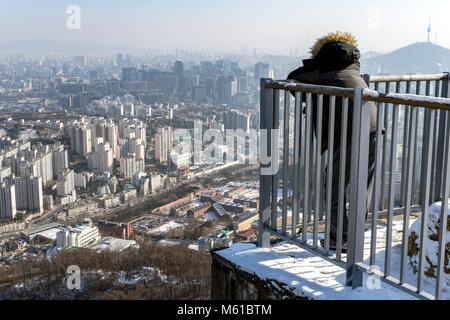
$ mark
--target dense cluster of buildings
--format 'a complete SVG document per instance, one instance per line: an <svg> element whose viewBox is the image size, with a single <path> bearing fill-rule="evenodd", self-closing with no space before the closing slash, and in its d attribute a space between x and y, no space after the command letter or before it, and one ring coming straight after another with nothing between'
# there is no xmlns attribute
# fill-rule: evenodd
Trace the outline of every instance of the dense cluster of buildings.
<svg viewBox="0 0 450 320"><path fill-rule="evenodd" d="M85 217L107 219L111 213L134 207L150 195L158 195L159 190L173 190L190 180L209 175L221 169L214 165L195 162L195 148L173 149L182 141L191 141L196 122L202 122L202 130L216 129L225 134L225 130L241 130L246 133L259 126L258 102L259 98L259 77L273 77L274 67L267 63L239 63L226 58L213 61L196 61L185 63L180 60L149 65L132 58L118 55L111 64L101 60L95 61L79 56L62 64L57 60L31 64L18 69L11 80L9 71L0 70L0 88L6 88L8 104L1 103L4 92L0 92L0 116L5 113L9 116L0 129L6 131L0 135L0 223L3 234L22 231L22 237L29 243L52 245L56 248L87 247L100 249L132 247L134 243L126 242L133 233L154 239L163 239L187 227L200 226L213 222L217 225L208 237L201 239L202 249L226 245L236 237L253 237L252 225L257 215L258 201L251 187L233 186L211 190L208 185L201 185L201 192L179 198L171 194L164 202L174 197L174 201L142 214L145 219L113 225L109 222L93 223L88 220L75 224ZM117 238L102 238L101 230L112 231ZM201 148L206 147L209 142L201 141ZM221 146L221 152L228 152L227 146ZM185 131L184 137L177 128Z"/></svg>
<svg viewBox="0 0 450 320"><path fill-rule="evenodd" d="M44 196L44 189L56 181L57 196L56 200L61 203L68 202L72 202L76 200L76 195L74 185L74 177L73 170L68 170L68 153L64 146L58 143L51 145L32 145L28 142L11 142L11 144L1 149L0 153L1 177L1 199L0 216L1 220L13 220L16 216L18 212L31 213L43 213L45 209Z"/></svg>

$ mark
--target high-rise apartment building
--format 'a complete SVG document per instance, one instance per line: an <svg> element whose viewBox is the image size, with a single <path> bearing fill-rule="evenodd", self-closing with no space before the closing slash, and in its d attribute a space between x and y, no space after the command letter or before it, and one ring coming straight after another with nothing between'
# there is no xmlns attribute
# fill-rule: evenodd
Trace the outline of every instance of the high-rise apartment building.
<svg viewBox="0 0 450 320"><path fill-rule="evenodd" d="M4 182L0 182L0 220L13 220L15 217L17 212L16 207L16 198L15 185L8 182L2 181Z"/></svg>
<svg viewBox="0 0 450 320"><path fill-rule="evenodd" d="M95 146L95 150L88 154L88 165L90 170L96 174L102 174L106 173L113 174L114 165L114 156L113 151L108 142L102 143Z"/></svg>
<svg viewBox="0 0 450 320"><path fill-rule="evenodd" d="M91 152L92 146L92 130L90 125L84 124L78 124L78 123L68 128L69 132L70 142L71 151L81 157L86 158L88 153Z"/></svg>
<svg viewBox="0 0 450 320"><path fill-rule="evenodd" d="M132 179L134 173L143 172L145 171L145 163L144 159L136 158L136 154L132 153L120 158L120 171L122 175L125 179Z"/></svg>
<svg viewBox="0 0 450 320"><path fill-rule="evenodd" d="M159 128L157 133L155 137L155 158L159 163L164 164L168 164L169 162L170 152L172 148L173 144L173 139L172 130L169 126L164 128Z"/></svg>
<svg viewBox="0 0 450 320"><path fill-rule="evenodd" d="M25 177L15 177L16 199L17 209L34 213L43 213L44 209L42 178L29 175Z"/></svg>

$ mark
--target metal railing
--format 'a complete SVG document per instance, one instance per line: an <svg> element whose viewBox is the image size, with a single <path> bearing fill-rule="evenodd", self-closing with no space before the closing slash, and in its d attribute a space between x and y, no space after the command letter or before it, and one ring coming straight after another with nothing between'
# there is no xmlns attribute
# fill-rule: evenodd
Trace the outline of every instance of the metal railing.
<svg viewBox="0 0 450 320"><path fill-rule="evenodd" d="M372 89L352 89L302 84L288 81L261 80L261 142L268 151L269 163L261 163L260 196L259 246L270 247L271 238L277 238L297 245L347 270L347 284L354 288L362 286L364 273L375 274L384 281L420 298L441 299L445 277L446 228L439 228L438 260L435 267L436 283L432 292L427 292L424 285L428 215L432 202L441 201L447 205L450 193L450 121L449 74L427 75L364 77ZM408 283L407 279L410 220L414 212L423 212L416 217L421 221L418 271L415 284ZM395 244L399 249L399 270L393 268L394 218L401 222L401 240ZM330 250L332 207L338 198L338 210L334 209L336 246L335 250ZM385 235L382 245L384 252L379 252L379 237L380 219L384 219L383 231ZM369 185L369 157L372 149L373 184ZM376 130L370 130L371 115L376 105ZM447 206L443 205L439 221L447 221ZM338 179L333 180L333 161L338 164ZM365 242L366 228L370 233L370 240ZM344 228L347 232L346 254ZM368 142L374 140L370 151ZM375 270L377 265L384 270ZM321 238L323 247L318 243ZM324 115L329 118L324 122Z"/></svg>

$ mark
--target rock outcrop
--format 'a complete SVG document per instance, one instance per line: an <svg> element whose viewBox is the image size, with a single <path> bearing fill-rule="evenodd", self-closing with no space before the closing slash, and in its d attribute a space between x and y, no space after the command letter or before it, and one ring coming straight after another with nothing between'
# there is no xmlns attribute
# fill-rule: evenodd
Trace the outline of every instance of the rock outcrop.
<svg viewBox="0 0 450 320"><path fill-rule="evenodd" d="M434 204L430 207L426 231L425 248L426 246L425 261L425 275L430 278L436 278L436 273L438 262L439 232L442 225L446 228L446 238L445 261L444 271L447 275L447 281L450 281L450 269L449 265L450 251L450 219L447 219L446 223L442 224L440 220L440 217L442 209L442 201ZM410 263L415 273L417 273L419 269L419 258L421 239L420 241L421 225L421 217L412 224L410 230L408 252L410 259ZM448 204L449 215L450 217L450 200Z"/></svg>

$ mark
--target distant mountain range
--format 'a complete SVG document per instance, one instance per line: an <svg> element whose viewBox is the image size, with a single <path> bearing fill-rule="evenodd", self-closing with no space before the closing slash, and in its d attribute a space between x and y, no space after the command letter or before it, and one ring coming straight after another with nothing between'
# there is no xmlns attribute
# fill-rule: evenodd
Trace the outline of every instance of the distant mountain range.
<svg viewBox="0 0 450 320"><path fill-rule="evenodd" d="M39 40L26 40L14 41L3 44L0 44L0 52L8 54L47 54L52 53L58 55L71 55L75 54L86 55L113 55L119 52L128 53L142 53L146 50L143 50L125 46L108 45L80 42L67 42L53 41L45 39L41 39Z"/></svg>
<svg viewBox="0 0 450 320"><path fill-rule="evenodd" d="M399 74L422 73L437 73L450 71L450 50L441 46L426 42L420 42L401 48L390 53L371 56L366 57L362 59L362 71L373 75L380 74Z"/></svg>
<svg viewBox="0 0 450 320"><path fill-rule="evenodd" d="M382 54L375 52L367 52L362 55L361 64L363 73L368 73L373 75L384 74L436 73L450 71L450 49L428 42L415 43L386 54ZM81 42L67 42L44 40L23 40L0 44L0 54L19 54L42 55L51 53L57 55L106 55L111 56L118 53L141 54L149 53L149 50L135 48L126 46L97 44ZM298 58L282 56L266 56L260 58L278 69L288 69L296 67L300 62Z"/></svg>

